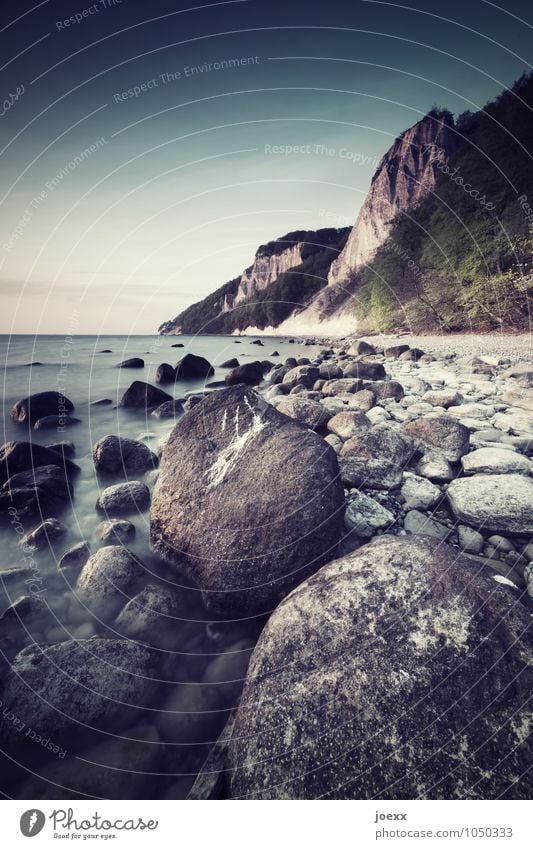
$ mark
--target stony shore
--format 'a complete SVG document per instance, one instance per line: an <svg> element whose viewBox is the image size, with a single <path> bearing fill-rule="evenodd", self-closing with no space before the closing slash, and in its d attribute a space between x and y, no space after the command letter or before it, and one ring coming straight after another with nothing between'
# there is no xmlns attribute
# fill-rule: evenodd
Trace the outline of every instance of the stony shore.
<svg viewBox="0 0 533 849"><path fill-rule="evenodd" d="M282 364L274 351L266 350L267 360L228 360L225 385L178 399L161 389L134 380L120 403L135 413L169 419L169 433L156 454L141 441L110 435L93 445L94 469L105 481L95 505L96 542L84 540L58 557L58 580L63 586L61 606L30 593L12 602L0 618L2 648L9 663L3 670L1 742L43 778L17 776L19 798L57 798L57 784L67 796L142 797L151 792L145 775L157 773L157 795L169 798L225 796L263 798L526 798L531 792L526 773L532 752L528 741L533 581L533 372L527 339L517 337L432 337L415 339L372 337L328 342L315 356L304 356L316 339L294 345L295 355ZM76 488L77 466L66 443L32 451L27 440L2 446L0 508L5 515L42 516L22 542L33 553L61 545L61 515ZM163 385L214 371L205 359L188 354L174 367L162 363L157 378ZM130 550L136 518L149 517L152 546L164 569L157 573ZM57 412L54 392L17 403L13 415L25 426ZM51 760L21 740L21 724L66 753ZM135 776L129 787L115 777L117 768ZM3 570L3 587L23 577ZM112 731L118 742L101 739ZM89 765L80 769L77 754Z"/></svg>

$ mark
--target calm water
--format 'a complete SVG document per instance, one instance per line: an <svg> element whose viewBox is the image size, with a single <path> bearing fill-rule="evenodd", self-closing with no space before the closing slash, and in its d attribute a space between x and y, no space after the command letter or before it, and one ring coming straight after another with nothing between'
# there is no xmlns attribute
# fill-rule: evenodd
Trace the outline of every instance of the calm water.
<svg viewBox="0 0 533 849"><path fill-rule="evenodd" d="M67 549L85 539L94 551L101 545L95 531L103 517L94 510L100 490L121 478L97 479L90 454L96 441L109 433L141 439L156 452L158 441L175 426L172 420L159 421L144 411L124 410L115 406L132 380L142 380L153 384L158 365L165 361L173 365L188 352L206 357L215 367L215 374L207 382L222 380L228 369L220 369L220 363L234 356L242 363L261 358L283 363L287 356L312 356L316 349L280 339L263 339L263 347L252 344L253 338L203 337L98 337L20 336L0 338L3 368L3 441L29 439L44 446L62 440L73 441L80 474L74 478L74 501L57 515L68 531L48 549L24 556L17 531L29 533L40 521L23 518L17 529L6 520L0 526L0 614L21 595L28 595L28 587L21 577L5 585L1 574L8 568L30 566L38 580L38 593L55 617L55 621L35 622L10 634L7 646L0 632L0 646L8 661L23 647L32 643L53 643L96 635L117 636L111 627L78 601L74 590L75 574L68 578L57 569L58 560ZM182 596L182 617L169 622L163 669L167 684L162 688L159 700L147 713L150 725L172 687L200 682L209 662L244 638L252 645L262 626L262 622L214 622L203 606L200 591L149 551L149 511L128 517L136 527L136 538L126 546L135 552L145 567L145 583L168 583ZM9 412L15 401L43 390L59 390L72 400L79 423L58 434L56 429L29 432L26 426L15 424ZM172 793L171 798L181 798L187 791L207 752L194 747L188 750L179 743L188 730L172 730L157 763L161 776L156 794ZM228 714L206 714L205 727L195 734L208 747L216 738ZM205 380L176 383L174 395L178 399L205 388ZM18 793L17 784L27 778L23 771L15 778L10 760L4 777L9 795ZM135 355L145 360L144 369L118 369L116 364ZM35 746L28 755L28 765L39 774L42 754ZM91 402L103 398L112 399L112 406L91 406ZM113 796L112 787L102 787L96 795ZM185 776L177 790L167 788L181 775ZM151 487L154 481L153 471L142 477ZM211 711L211 704L193 709ZM183 348L171 347L181 341ZM99 353L104 349L111 349L111 353ZM271 356L276 349L280 356Z"/></svg>

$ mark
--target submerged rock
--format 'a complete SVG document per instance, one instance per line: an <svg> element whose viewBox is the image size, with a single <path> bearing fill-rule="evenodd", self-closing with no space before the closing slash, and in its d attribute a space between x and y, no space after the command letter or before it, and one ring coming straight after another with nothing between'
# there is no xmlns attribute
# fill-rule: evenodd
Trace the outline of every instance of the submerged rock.
<svg viewBox="0 0 533 849"><path fill-rule="evenodd" d="M0 483L7 481L11 476L37 467L49 465L62 465L69 474L79 471L79 467L59 453L55 446L45 447L34 443L19 441L11 441L3 444L0 448Z"/></svg>
<svg viewBox="0 0 533 849"><path fill-rule="evenodd" d="M108 620L116 615L122 607L130 601L135 582L143 576L144 568L140 562L132 553L122 546L118 545L110 545L102 548L89 557L80 574L76 586L76 592L79 598L84 601L97 616Z"/></svg>
<svg viewBox="0 0 533 849"><path fill-rule="evenodd" d="M151 415L157 419L166 419L177 418L184 413L184 408L181 400L174 400L172 401L168 401L160 405L152 411Z"/></svg>
<svg viewBox="0 0 533 849"><path fill-rule="evenodd" d="M211 377L214 373L214 369L207 359L203 357L188 353L176 364L175 370L176 380L183 380L204 378Z"/></svg>
<svg viewBox="0 0 533 849"><path fill-rule="evenodd" d="M140 481L127 481L129 482L114 485L106 488L101 492L96 504L96 511L103 512L112 517L127 513L138 512L142 512L146 510L150 503L150 492L147 486Z"/></svg>
<svg viewBox="0 0 533 849"><path fill-rule="evenodd" d="M33 394L15 404L11 410L11 414L14 420L20 423L33 423L39 419L48 416L64 416L70 414L74 409L74 405L67 397L56 391L45 391Z"/></svg>
<svg viewBox="0 0 533 849"><path fill-rule="evenodd" d="M124 606L115 620L115 626L119 633L130 638L146 642L158 647L173 646L176 642L176 635L185 612L183 602L176 590L159 585L148 584Z"/></svg>
<svg viewBox="0 0 533 849"><path fill-rule="evenodd" d="M225 379L225 384L230 385L244 384L251 385L257 385L263 381L263 368L261 362L255 361L234 368L230 373L226 374Z"/></svg>
<svg viewBox="0 0 533 849"><path fill-rule="evenodd" d="M305 577L333 555L341 531L344 499L335 452L316 434L278 412L250 389L235 387L208 396L176 425L165 448L160 475L154 491L151 515L151 542L156 551L170 562L187 568L190 575L202 589L208 609L228 613L265 612Z"/></svg>
<svg viewBox="0 0 533 849"><path fill-rule="evenodd" d="M56 429L61 432L64 428L73 426L82 422L81 420L75 417L67 415L62 415L58 416L54 415L50 415L38 419L33 426L34 430Z"/></svg>
<svg viewBox="0 0 533 849"><path fill-rule="evenodd" d="M134 381L123 395L119 403L120 407L139 409L151 409L167 401L173 400L169 394L158 388L141 381Z"/></svg>
<svg viewBox="0 0 533 849"><path fill-rule="evenodd" d="M47 465L13 475L3 485L0 490L0 514L7 514L10 508L15 508L20 517L46 513L62 508L71 498L72 490L64 469L56 465Z"/></svg>
<svg viewBox="0 0 533 849"><path fill-rule="evenodd" d="M396 538L385 535L344 558L328 564L285 598L269 620L253 653L237 715L226 765L232 797L300 799L331 798L369 799L401 799L530 798L529 769L533 755L533 741L527 734L530 721L527 705L533 683L533 674L529 665L533 642L528 613L509 589L495 583L475 565L445 544L422 537Z"/></svg>
<svg viewBox="0 0 533 849"><path fill-rule="evenodd" d="M113 544L128 542L135 537L135 527L129 520L112 519L100 523L96 529L96 535L102 542Z"/></svg>
<svg viewBox="0 0 533 849"><path fill-rule="evenodd" d="M520 474L495 475L489 474L478 474L452 481L448 486L447 495L452 511L457 518L476 528L495 533L533 534L533 479Z"/></svg>
<svg viewBox="0 0 533 849"><path fill-rule="evenodd" d="M167 363L163 363L158 366L156 373L155 378L156 383L160 384L164 384L173 383L176 381L176 376L174 367Z"/></svg>
<svg viewBox="0 0 533 849"><path fill-rule="evenodd" d="M32 645L16 656L6 677L3 695L3 707L12 712L33 731L58 743L64 742L69 750L72 745L72 735L91 729L109 732L123 728L135 721L140 711L151 699L155 689L154 673L155 657L151 650L127 640L93 638L86 640L70 640L52 646ZM6 739L18 733L11 723L3 723L2 736Z"/></svg>
<svg viewBox="0 0 533 849"><path fill-rule="evenodd" d="M112 435L108 435L99 440L92 449L93 460L96 471L114 474L121 472L125 475L132 473L141 473L151 469L157 468L159 462L157 456L143 443L133 439Z"/></svg>
<svg viewBox="0 0 533 849"><path fill-rule="evenodd" d="M51 542L66 533L67 529L63 524L56 519L52 518L46 519L22 539L21 543L26 545L35 550L40 550L50 546Z"/></svg>
<svg viewBox="0 0 533 849"><path fill-rule="evenodd" d="M58 570L79 570L84 565L91 553L88 543L84 541L82 541L69 549L63 554L58 563Z"/></svg>
<svg viewBox="0 0 533 849"><path fill-rule="evenodd" d="M117 365L117 368L144 368L145 364L144 360L142 358L135 357L124 360Z"/></svg>

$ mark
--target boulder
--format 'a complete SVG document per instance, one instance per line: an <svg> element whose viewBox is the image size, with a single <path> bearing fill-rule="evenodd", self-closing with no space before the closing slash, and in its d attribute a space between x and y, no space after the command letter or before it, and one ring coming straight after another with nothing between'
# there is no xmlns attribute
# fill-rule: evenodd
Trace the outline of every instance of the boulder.
<svg viewBox="0 0 533 849"><path fill-rule="evenodd" d="M429 390L422 395L422 401L430 404L434 406L446 408L458 405L463 402L463 398L460 393L452 389L444 389L440 390Z"/></svg>
<svg viewBox="0 0 533 849"><path fill-rule="evenodd" d="M480 473L497 474L504 474L515 473L529 475L533 470L533 462L517 452L504 447L483 447L463 456L461 461L466 476Z"/></svg>
<svg viewBox="0 0 533 849"><path fill-rule="evenodd" d="M363 412L367 412L375 406L376 400L375 392L367 389L363 389L354 393L347 402L351 408L358 408Z"/></svg>
<svg viewBox="0 0 533 849"><path fill-rule="evenodd" d="M441 540L446 540L451 533L451 529L432 517L418 510L414 509L408 512L404 519L404 528L407 533L412 534L419 534L426 535Z"/></svg>
<svg viewBox="0 0 533 849"><path fill-rule="evenodd" d="M162 363L158 366L155 377L155 382L158 384L168 384L176 382L176 375L174 367L168 363Z"/></svg>
<svg viewBox="0 0 533 849"><path fill-rule="evenodd" d="M154 409L151 414L155 419L164 419L177 418L184 413L183 402L177 399L175 400L165 402Z"/></svg>
<svg viewBox="0 0 533 849"><path fill-rule="evenodd" d="M376 350L374 346L367 342L363 340L358 340L353 344L351 346L347 352L349 356L371 356L376 354Z"/></svg>
<svg viewBox="0 0 533 849"><path fill-rule="evenodd" d="M533 365L529 362L518 362L501 373L501 378L512 378L516 380L518 386L525 388L533 388Z"/></svg>
<svg viewBox="0 0 533 849"><path fill-rule="evenodd" d="M284 384L301 385L308 389L311 389L316 381L320 378L320 372L318 367L310 365L298 365L286 373L283 379Z"/></svg>
<svg viewBox="0 0 533 849"><path fill-rule="evenodd" d="M485 541L483 536L477 531L465 525L458 525L457 528L458 540L459 546L463 551L474 554L480 554L484 546Z"/></svg>
<svg viewBox="0 0 533 849"><path fill-rule="evenodd" d="M410 472L404 472L401 492L406 508L411 510L415 509L428 510L435 506L442 496L439 487L432 483L428 479L416 475Z"/></svg>
<svg viewBox="0 0 533 849"><path fill-rule="evenodd" d="M220 367L223 368L228 368L233 369L239 367L239 362L237 358L231 358L221 363Z"/></svg>
<svg viewBox="0 0 533 849"><path fill-rule="evenodd" d="M416 362L420 360L425 356L425 352L418 348L411 348L407 351L403 351L397 359L401 362Z"/></svg>
<svg viewBox="0 0 533 849"><path fill-rule="evenodd" d="M93 447L92 452L93 462L96 470L103 473L114 474L120 473L126 476L132 473L142 473L151 469L157 468L159 462L157 457L144 443L130 438L108 435L99 440Z"/></svg>
<svg viewBox="0 0 533 849"><path fill-rule="evenodd" d="M67 743L67 749L71 748L73 739L89 729L100 730L106 734L123 728L136 719L140 711L151 699L155 690L154 670L155 662L153 651L128 640L93 638L86 640L71 640L53 645L31 645L16 656L6 678L3 694L3 707L14 714L37 734L53 739L55 744ZM19 735L12 723L4 723L3 731L6 738L13 737L16 744Z"/></svg>
<svg viewBox="0 0 533 849"><path fill-rule="evenodd" d="M184 356L176 365L175 370L176 380L185 380L207 378L214 375L214 368L206 358L189 353Z"/></svg>
<svg viewBox="0 0 533 849"><path fill-rule="evenodd" d="M81 422L81 420L75 417L67 415L55 416L57 415L50 415L38 419L33 425L34 430L56 429L61 432L63 429L77 424Z"/></svg>
<svg viewBox="0 0 533 849"><path fill-rule="evenodd" d="M362 492L351 491L345 515L345 524L348 530L354 531L357 536L363 538L368 538L374 535L376 531L389 527L395 520L393 513L374 499Z"/></svg>
<svg viewBox="0 0 533 849"><path fill-rule="evenodd" d="M52 541L65 534L67 529L63 524L56 519L52 518L47 518L32 531L22 538L21 544L26 545L35 550L41 550L49 547Z"/></svg>
<svg viewBox="0 0 533 849"><path fill-rule="evenodd" d="M125 360L117 364L117 368L144 368L145 364L144 360L138 357L134 357Z"/></svg>
<svg viewBox="0 0 533 849"><path fill-rule="evenodd" d="M504 403L508 404L512 407L518 407L528 411L533 411L533 391L530 389L508 389L503 394L502 399Z"/></svg>
<svg viewBox="0 0 533 849"><path fill-rule="evenodd" d="M454 476L453 470L448 460L438 451L430 452L424 454L417 463L415 469L419 475L437 483L444 483L452 480Z"/></svg>
<svg viewBox="0 0 533 849"><path fill-rule="evenodd" d="M254 799L476 799L530 799L529 769L533 758L533 739L527 736L527 705L533 685L533 673L529 664L533 643L529 613L508 588L494 583L479 566L441 542L422 537L397 538L384 535L340 560L333 561L292 592L279 606L265 626L251 660L225 763L232 797Z"/></svg>
<svg viewBox="0 0 533 849"><path fill-rule="evenodd" d="M56 799L60 791L62 799L76 799L85 801L89 798L106 799L147 799L153 792L153 777L160 768L161 747L156 729L150 725L139 725L126 729L123 734L110 737L70 757L66 749L61 750L54 759L39 769L39 775L30 776L23 784L18 795L19 799Z"/></svg>
<svg viewBox="0 0 533 849"><path fill-rule="evenodd" d="M495 414L492 420L493 425L505 433L519 435L525 434L530 435L533 439L533 413L527 410L516 408L510 408L504 412Z"/></svg>
<svg viewBox="0 0 533 849"><path fill-rule="evenodd" d="M385 380L370 384L370 388L373 392L378 402L386 400L391 400L400 401L404 396L404 391L403 387L399 382L392 380Z"/></svg>
<svg viewBox="0 0 533 849"><path fill-rule="evenodd" d="M403 354L409 351L410 346L406 344L400 344L398 345L392 346L385 348L384 353L385 357L393 359L398 358Z"/></svg>
<svg viewBox="0 0 533 849"><path fill-rule="evenodd" d="M51 464L13 475L3 485L0 489L0 515L7 514L10 508L15 508L20 517L53 512L61 508L71 499L72 489L64 469L56 465Z"/></svg>
<svg viewBox="0 0 533 849"><path fill-rule="evenodd" d="M123 395L119 403L120 407L139 409L152 409L168 401L174 400L169 394L158 388L141 381L134 381Z"/></svg>
<svg viewBox="0 0 533 849"><path fill-rule="evenodd" d="M326 397L331 397L345 393L355 393L363 388L363 381L361 380L350 378L339 379L329 380L325 382L322 388L322 394Z"/></svg>
<svg viewBox="0 0 533 849"><path fill-rule="evenodd" d="M72 459L75 455L75 446L73 442L68 441L64 440L56 443L51 444L45 447L54 452L64 459Z"/></svg>
<svg viewBox="0 0 533 849"><path fill-rule="evenodd" d="M353 377L365 380L384 380L386 376L385 370L383 364L375 362L355 361L346 366L343 370L345 377Z"/></svg>
<svg viewBox="0 0 533 849"><path fill-rule="evenodd" d="M403 428L404 433L413 439L416 445L424 451L436 450L450 462L458 462L462 456L468 452L470 435L469 430L464 426L447 415L435 415L431 414L407 423Z"/></svg>
<svg viewBox="0 0 533 849"><path fill-rule="evenodd" d="M237 367L225 376L225 383L228 385L244 384L249 385L257 385L263 381L263 370L261 362L254 361Z"/></svg>
<svg viewBox="0 0 533 849"><path fill-rule="evenodd" d="M172 588L154 584L148 584L124 606L116 618L114 627L121 635L162 648L170 648L176 644L176 634L183 620L185 614L183 602L177 592Z"/></svg>
<svg viewBox="0 0 533 849"><path fill-rule="evenodd" d="M410 460L414 451L412 441L399 431L392 428L387 424L378 424L361 434L348 439L341 452L341 472L343 483L360 488L388 489L401 485L403 470Z"/></svg>
<svg viewBox="0 0 533 849"><path fill-rule="evenodd" d="M151 542L157 553L179 568L184 567L203 591L208 608L222 613L244 615L248 612L266 612L295 585L332 556L341 531L344 498L335 452L317 434L281 413L248 388L234 387L209 395L175 426L163 455L160 474L154 491L151 514Z"/></svg>
<svg viewBox="0 0 533 849"><path fill-rule="evenodd" d="M347 411L338 413L328 420L327 427L328 431L336 435L345 441L356 435L368 430L372 426L366 415L360 411Z"/></svg>
<svg viewBox="0 0 533 849"><path fill-rule="evenodd" d="M96 504L97 511L105 513L111 517L133 512L143 512L150 506L150 492L147 486L143 483L139 481L129 481L125 483L122 483L107 487L101 492Z"/></svg>
<svg viewBox="0 0 533 849"><path fill-rule="evenodd" d="M142 578L145 570L143 566L130 551L120 545L111 545L101 548L88 558L78 578L76 586L76 594L89 608L97 617L108 621L116 616L119 611L130 601L133 587L138 580Z"/></svg>
<svg viewBox="0 0 533 849"><path fill-rule="evenodd" d="M11 410L11 414L14 420L20 423L33 423L39 419L50 415L61 416L69 415L74 409L74 404L66 397L60 393L55 391L47 391L33 394L15 404Z"/></svg>
<svg viewBox="0 0 533 849"><path fill-rule="evenodd" d="M520 474L495 475L485 474L478 474L452 481L448 486L447 495L453 513L461 521L477 529L492 533L533 535L533 479Z"/></svg>
<svg viewBox="0 0 533 849"><path fill-rule="evenodd" d="M122 519L110 519L99 524L96 529L96 537L105 543L111 544L124 543L134 539L136 531L135 526L128 520Z"/></svg>
<svg viewBox="0 0 533 849"><path fill-rule="evenodd" d="M81 570L81 568L86 562L91 554L88 542L82 541L69 549L62 555L58 563L58 570Z"/></svg>
<svg viewBox="0 0 533 849"><path fill-rule="evenodd" d="M331 417L331 413L325 409L321 403L294 396L284 397L276 404L277 410L287 416L316 431L322 431L326 426Z"/></svg>
<svg viewBox="0 0 533 849"><path fill-rule="evenodd" d="M337 364L333 363L324 363L319 366L319 379L325 380L325 381L343 378L343 372L341 368Z"/></svg>
<svg viewBox="0 0 533 849"><path fill-rule="evenodd" d="M494 416L495 412L495 408L487 404L472 402L466 402L455 406L450 406L447 411L448 415L458 419L485 419Z"/></svg>
<svg viewBox="0 0 533 849"><path fill-rule="evenodd" d="M36 467L61 464L69 474L79 471L79 467L71 461L60 456L58 452L51 447L45 447L35 443L16 441L11 441L3 444L0 448L0 483L7 481L9 477Z"/></svg>

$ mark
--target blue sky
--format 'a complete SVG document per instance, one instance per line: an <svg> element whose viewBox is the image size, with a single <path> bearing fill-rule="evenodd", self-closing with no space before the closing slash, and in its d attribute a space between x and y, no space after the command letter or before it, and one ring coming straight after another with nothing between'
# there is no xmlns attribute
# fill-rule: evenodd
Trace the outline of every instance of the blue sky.
<svg viewBox="0 0 533 849"><path fill-rule="evenodd" d="M377 2L261 2L257 0L194 6L174 2L96 1L26 3L4 2L0 22L2 45L0 143L2 165L0 263L2 332L65 332L73 315L79 315L78 332L137 333L155 331L159 324L234 276L250 263L257 245L293 229L352 224L379 159L401 131L418 120L436 103L456 113L477 109L530 68L533 18L528 2L512 0L503 7L484 1L405 4Z"/></svg>

